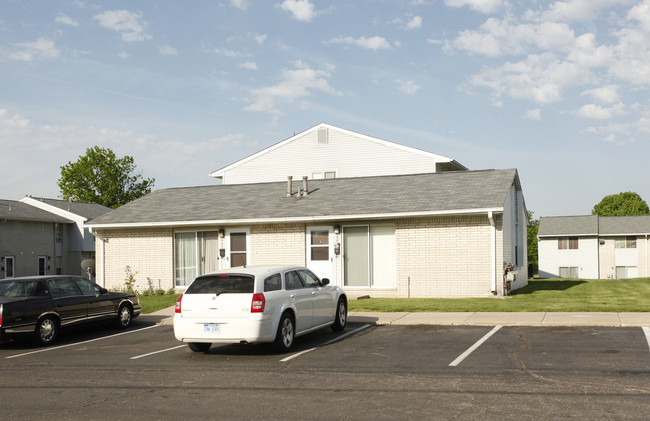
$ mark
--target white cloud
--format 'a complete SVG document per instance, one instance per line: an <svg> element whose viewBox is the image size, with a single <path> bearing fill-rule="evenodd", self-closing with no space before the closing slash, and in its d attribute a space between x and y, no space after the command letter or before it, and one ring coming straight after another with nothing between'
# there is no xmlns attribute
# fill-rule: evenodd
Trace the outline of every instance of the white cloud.
<svg viewBox="0 0 650 421"><path fill-rule="evenodd" d="M564 89L571 86L580 86L588 83L595 82L593 75L586 69L571 62L559 60L554 54L548 53L539 55L529 55L525 60L513 63L508 62L496 68L486 68L479 74L472 76L469 81L470 85L486 87L492 89L496 97L506 95L516 98L527 99L540 104L548 104L560 101Z"/></svg>
<svg viewBox="0 0 650 421"><path fill-rule="evenodd" d="M250 70L257 70L257 65L256 63L251 61L246 61L248 62L245 62L238 64L238 67Z"/></svg>
<svg viewBox="0 0 650 421"><path fill-rule="evenodd" d="M632 3L636 0L570 0L566 1L555 1L551 3L547 11L544 12L543 19L561 21L583 21L595 19L602 10L615 6L618 6Z"/></svg>
<svg viewBox="0 0 650 421"><path fill-rule="evenodd" d="M75 27L79 26L79 23L68 16L62 13L61 13L55 17L55 21L66 25Z"/></svg>
<svg viewBox="0 0 650 421"><path fill-rule="evenodd" d="M249 57L250 55L249 53L241 52L224 48L214 48L216 49L207 50L207 52L209 52L229 57L234 58Z"/></svg>
<svg viewBox="0 0 650 421"><path fill-rule="evenodd" d="M242 10L247 10L247 8L249 5L249 1L247 0L231 0L231 5Z"/></svg>
<svg viewBox="0 0 650 421"><path fill-rule="evenodd" d="M467 6L476 11L483 13L491 13L495 12L501 8L503 4L503 0L445 0L445 4L450 7L461 8L459 7Z"/></svg>
<svg viewBox="0 0 650 421"><path fill-rule="evenodd" d="M310 22L315 15L314 5L308 0L284 0L281 4L277 5L283 10L292 13L293 17L299 21L306 22Z"/></svg>
<svg viewBox="0 0 650 421"><path fill-rule="evenodd" d="M352 37L340 37L324 42L327 44L338 44L358 46L364 48L370 49L376 51L382 49L391 50L391 45L385 38L377 36L367 38L367 37L354 38Z"/></svg>
<svg viewBox="0 0 650 421"><path fill-rule="evenodd" d="M170 55L174 56L178 55L178 54L177 50L173 47L169 46L160 46L158 49L160 54L165 55Z"/></svg>
<svg viewBox="0 0 650 421"><path fill-rule="evenodd" d="M259 35L255 35L255 37L254 37L256 42L261 45L262 44L266 41L267 37L267 34L263 34Z"/></svg>
<svg viewBox="0 0 650 421"><path fill-rule="evenodd" d="M252 104L248 105L244 109L248 111L266 112L277 118L284 113L279 109L280 105L291 103L298 99L310 96L313 91L321 91L331 95L342 95L329 84L328 79L330 75L327 71L314 69L300 61L295 62L296 69L290 70L283 70L281 75L282 81L272 86L265 87L251 90L251 93L255 98Z"/></svg>
<svg viewBox="0 0 650 421"><path fill-rule="evenodd" d="M607 86L603 86L598 88L591 89L584 91L581 95L586 95L590 96L594 99L606 104L612 104L619 103L621 99L618 92L619 86L615 85L611 85Z"/></svg>
<svg viewBox="0 0 650 421"><path fill-rule="evenodd" d="M580 117L592 119L608 120L612 118L617 115L625 114L625 107L623 103L618 103L608 107L606 107L594 104L587 104L580 108L577 113Z"/></svg>
<svg viewBox="0 0 650 421"><path fill-rule="evenodd" d="M13 44L20 49L18 50L7 54L6 57L10 59L26 61L31 61L37 58L57 58L60 54L60 50L55 45L54 41L43 38L38 38L36 41L19 43Z"/></svg>
<svg viewBox="0 0 650 421"><path fill-rule="evenodd" d="M532 120L541 120L541 110L539 109L532 109L526 111L523 116L525 119Z"/></svg>
<svg viewBox="0 0 650 421"><path fill-rule="evenodd" d="M123 41L128 42L142 41L152 39L151 35L146 32L147 23L141 20L142 13L138 12L130 12L126 10L109 10L94 16L93 19L97 20L100 26L119 32Z"/></svg>
<svg viewBox="0 0 650 421"><path fill-rule="evenodd" d="M422 87L423 86L416 85L413 81L409 80L405 81L399 79L395 81L398 85L399 90L400 90L404 93L409 95L413 95L417 93Z"/></svg>
<svg viewBox="0 0 650 421"><path fill-rule="evenodd" d="M422 17L420 16L416 16L409 20L406 25L406 29L412 30L413 29L418 29L422 27Z"/></svg>

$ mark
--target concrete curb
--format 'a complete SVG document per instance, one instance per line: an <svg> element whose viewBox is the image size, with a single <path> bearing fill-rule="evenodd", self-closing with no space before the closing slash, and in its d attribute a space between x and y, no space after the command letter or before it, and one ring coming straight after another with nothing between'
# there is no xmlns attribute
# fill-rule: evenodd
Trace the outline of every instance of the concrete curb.
<svg viewBox="0 0 650 421"><path fill-rule="evenodd" d="M348 316L348 322L367 323L381 325L414 325L479 326L594 326L631 327L650 327L650 313L621 313L587 312L576 313L560 312L500 312L496 313L476 312L351 312ZM174 307L170 307L150 314L141 315L140 317L162 325L173 325Z"/></svg>

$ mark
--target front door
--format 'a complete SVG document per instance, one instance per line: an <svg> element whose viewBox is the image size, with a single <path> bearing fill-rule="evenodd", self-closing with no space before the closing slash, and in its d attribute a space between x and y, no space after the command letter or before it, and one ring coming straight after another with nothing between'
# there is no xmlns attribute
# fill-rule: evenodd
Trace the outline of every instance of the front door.
<svg viewBox="0 0 650 421"><path fill-rule="evenodd" d="M331 226L322 226L320 227L308 227L306 236L307 256L307 262L306 266L316 274L321 279L325 278L332 279L333 269L333 230Z"/></svg>
<svg viewBox="0 0 650 421"><path fill-rule="evenodd" d="M232 267L245 266L250 264L249 251L248 253L249 245L249 229L233 229L235 228L226 230L225 246L226 246L225 255L225 261L222 268L228 268Z"/></svg>

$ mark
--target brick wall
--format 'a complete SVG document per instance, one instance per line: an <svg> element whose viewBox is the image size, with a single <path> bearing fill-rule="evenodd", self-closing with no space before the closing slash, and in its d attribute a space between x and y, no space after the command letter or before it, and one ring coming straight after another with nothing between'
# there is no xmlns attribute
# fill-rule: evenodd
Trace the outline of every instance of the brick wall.
<svg viewBox="0 0 650 421"><path fill-rule="evenodd" d="M124 283L126 279L125 268L128 264L133 272L137 272L135 290L142 291L149 289L149 280L154 289L160 288L167 290L174 286L173 252L173 234L170 228L152 228L146 229L100 231L96 237L96 266L98 271L100 270L101 252L101 241L98 237L107 238L104 244L105 274L104 286L107 288L120 290L125 288ZM98 282L100 282L98 272Z"/></svg>
<svg viewBox="0 0 650 421"><path fill-rule="evenodd" d="M251 226L250 236L251 256L251 263L255 265L265 264L282 265L306 265L306 249L305 224L299 223L293 224L268 224Z"/></svg>
<svg viewBox="0 0 650 421"><path fill-rule="evenodd" d="M397 262L397 294L401 297L447 297L478 297L491 295L493 275L492 270L492 228L486 216L458 216L404 219L396 221L396 239L398 255ZM500 216L497 220L496 241L497 245L496 272L502 271L503 240Z"/></svg>

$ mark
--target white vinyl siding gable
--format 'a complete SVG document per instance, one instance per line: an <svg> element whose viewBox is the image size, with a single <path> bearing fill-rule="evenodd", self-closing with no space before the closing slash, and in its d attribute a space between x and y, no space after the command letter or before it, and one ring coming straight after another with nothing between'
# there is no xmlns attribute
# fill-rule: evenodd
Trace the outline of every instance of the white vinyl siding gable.
<svg viewBox="0 0 650 421"><path fill-rule="evenodd" d="M326 135L327 143L323 139L323 129L316 129L271 148L265 152L249 159L245 159L223 171L223 184L238 184L273 181L284 181L289 176L293 176L295 180L301 180L303 175L312 178L313 174L335 173L337 178L424 173L436 173L436 164L449 162L449 158L387 142L377 140L328 127Z"/></svg>

